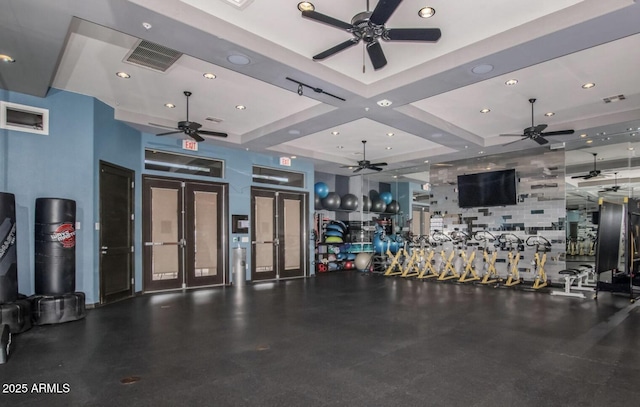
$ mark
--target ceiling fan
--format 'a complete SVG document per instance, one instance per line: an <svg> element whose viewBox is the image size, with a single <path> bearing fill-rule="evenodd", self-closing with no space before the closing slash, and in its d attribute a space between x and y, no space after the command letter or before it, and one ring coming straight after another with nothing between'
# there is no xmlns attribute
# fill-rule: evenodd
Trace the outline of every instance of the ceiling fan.
<svg viewBox="0 0 640 407"><path fill-rule="evenodd" d="M617 172L614 172L614 186L610 187L606 187L602 190L598 191L599 193L612 192L618 192L622 187L617 184Z"/></svg>
<svg viewBox="0 0 640 407"><path fill-rule="evenodd" d="M180 133L182 132L196 141L201 142L205 140L200 134L226 138L228 135L224 133L202 130L198 130L203 126L196 122L189 121L189 97L193 94L189 91L184 91L184 95L186 96L186 120L178 122L177 128L173 131L157 134L157 136L161 136Z"/></svg>
<svg viewBox="0 0 640 407"><path fill-rule="evenodd" d="M352 34L354 37L314 56L313 60L322 60L356 44L363 40L375 71L388 64L379 40L392 41L406 41L437 42L441 36L441 29L431 28L408 28L386 29L385 24L403 0L380 0L373 11L369 11L369 1L367 0L367 11L356 14L349 24L313 10L302 11L302 16L346 31Z"/></svg>
<svg viewBox="0 0 640 407"><path fill-rule="evenodd" d="M523 134L502 134L499 136L511 136L509 137L518 136L523 137L522 139L518 140L505 144L507 145L523 140L527 139L531 139L541 145L547 144L549 141L543 137L552 136L573 134L575 130L566 130L547 132L543 132L548 126L545 124L534 125L534 104L536 101L535 97L528 100L531 105L531 127L526 128L523 130Z"/></svg>
<svg viewBox="0 0 640 407"><path fill-rule="evenodd" d="M597 153L592 153L592 154L594 158L594 168L586 174L573 176L571 177L572 179L581 178L585 180L586 180L597 177L601 174L601 171L596 168L596 161Z"/></svg>
<svg viewBox="0 0 640 407"><path fill-rule="evenodd" d="M357 168L352 172L356 173L364 169L369 169L374 170L378 172L384 170L380 167L388 165L384 162L376 163L372 163L368 160L366 160L366 140L362 140L363 146L363 160L358 161ZM345 166L341 166L341 168L354 168L354 166Z"/></svg>

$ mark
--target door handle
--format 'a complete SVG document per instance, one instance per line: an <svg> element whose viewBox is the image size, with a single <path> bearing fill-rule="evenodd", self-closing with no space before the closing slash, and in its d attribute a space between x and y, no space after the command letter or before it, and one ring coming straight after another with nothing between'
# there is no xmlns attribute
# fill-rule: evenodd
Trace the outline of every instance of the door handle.
<svg viewBox="0 0 640 407"><path fill-rule="evenodd" d="M263 244L276 243L273 241L252 241L251 243L255 245L256 244Z"/></svg>
<svg viewBox="0 0 640 407"><path fill-rule="evenodd" d="M109 248L106 246L101 246L101 250L106 250Z"/></svg>
<svg viewBox="0 0 640 407"><path fill-rule="evenodd" d="M179 242L144 242L144 245L147 246L154 246L173 245L180 245L183 243Z"/></svg>

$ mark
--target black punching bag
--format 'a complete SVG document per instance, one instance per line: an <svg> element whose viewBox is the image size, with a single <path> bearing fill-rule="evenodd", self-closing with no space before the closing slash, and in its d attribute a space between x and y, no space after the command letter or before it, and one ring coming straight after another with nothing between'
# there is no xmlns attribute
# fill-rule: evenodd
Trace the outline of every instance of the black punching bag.
<svg viewBox="0 0 640 407"><path fill-rule="evenodd" d="M76 204L73 200L53 198L37 198L36 202L35 219L35 295L60 295L75 292L75 224Z"/></svg>
<svg viewBox="0 0 640 407"><path fill-rule="evenodd" d="M0 192L0 304L16 302L18 295L17 264L16 244L16 226L15 203L15 198L13 194Z"/></svg>

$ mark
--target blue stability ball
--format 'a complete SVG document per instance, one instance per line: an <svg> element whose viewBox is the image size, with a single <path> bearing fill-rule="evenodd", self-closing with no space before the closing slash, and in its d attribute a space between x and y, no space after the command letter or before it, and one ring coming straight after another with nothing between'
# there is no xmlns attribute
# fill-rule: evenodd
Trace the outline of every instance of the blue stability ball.
<svg viewBox="0 0 640 407"><path fill-rule="evenodd" d="M393 198L392 194L389 192L383 192L379 194L379 198L387 205L388 205L392 202Z"/></svg>
<svg viewBox="0 0 640 407"><path fill-rule="evenodd" d="M316 210L320 210L324 209L321 200L321 198L316 194L314 197L314 209Z"/></svg>
<svg viewBox="0 0 640 407"><path fill-rule="evenodd" d="M397 214L400 212L400 207L399 203L395 200L392 200L391 202L387 204L386 208L386 212L388 213Z"/></svg>
<svg viewBox="0 0 640 407"><path fill-rule="evenodd" d="M364 212L370 212L372 207L372 202L370 198L368 197L369 196L363 195L362 200L362 208Z"/></svg>
<svg viewBox="0 0 640 407"><path fill-rule="evenodd" d="M378 199L373 201L371 210L372 212L381 213L385 212L386 208L386 204L380 199Z"/></svg>
<svg viewBox="0 0 640 407"><path fill-rule="evenodd" d="M341 200L340 196L335 192L329 192L321 201L324 208L330 210L336 210L340 208Z"/></svg>
<svg viewBox="0 0 640 407"><path fill-rule="evenodd" d="M327 184L323 182L316 182L314 186L315 194L320 197L320 199L326 198L329 193L329 189Z"/></svg>
<svg viewBox="0 0 640 407"><path fill-rule="evenodd" d="M357 210L358 206L358 199L356 195L352 194L348 193L350 194L346 194L341 197L341 208L345 210L352 211L353 211Z"/></svg>
<svg viewBox="0 0 640 407"><path fill-rule="evenodd" d="M389 243L388 239L385 238L387 237L382 237L383 235L379 233L374 234L373 243L373 248L376 254L382 254L386 252L387 246Z"/></svg>

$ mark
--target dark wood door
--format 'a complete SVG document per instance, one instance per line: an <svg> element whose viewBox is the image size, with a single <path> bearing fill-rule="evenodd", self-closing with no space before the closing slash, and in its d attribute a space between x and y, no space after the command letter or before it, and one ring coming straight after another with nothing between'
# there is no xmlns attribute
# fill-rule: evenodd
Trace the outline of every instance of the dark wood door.
<svg viewBox="0 0 640 407"><path fill-rule="evenodd" d="M294 192L259 188L253 187L252 192L252 226L251 230L252 248L252 280L256 281L281 278L301 277L305 275L308 255L307 238L307 194Z"/></svg>
<svg viewBox="0 0 640 407"><path fill-rule="evenodd" d="M228 218L225 202L226 185L191 182L187 182L185 186L186 225L185 230L186 248L186 281L188 287L223 284L227 282L226 270L227 226L228 222L224 221Z"/></svg>
<svg viewBox="0 0 640 407"><path fill-rule="evenodd" d="M100 166L99 190L100 231L99 235L100 243L99 269L100 279L100 303L106 303L132 296L134 292L133 261L134 249L133 243L134 223L133 217L134 199L134 171L101 161Z"/></svg>
<svg viewBox="0 0 640 407"><path fill-rule="evenodd" d="M228 232L228 196L226 184L200 182L191 180L144 176L143 184L144 291L151 291L228 284Z"/></svg>

